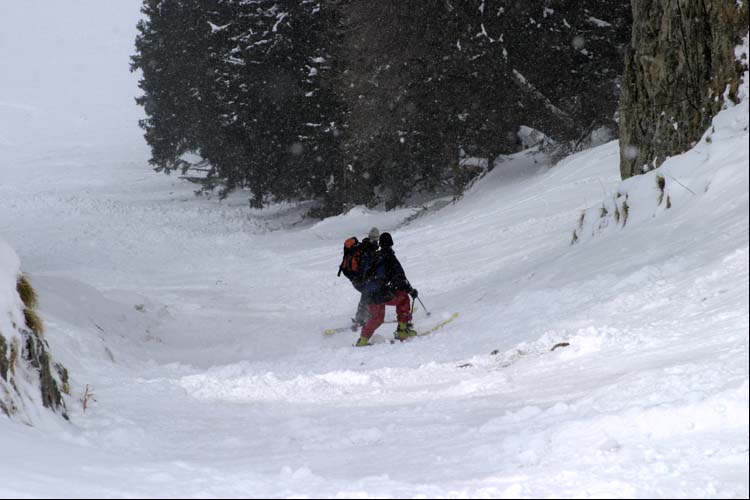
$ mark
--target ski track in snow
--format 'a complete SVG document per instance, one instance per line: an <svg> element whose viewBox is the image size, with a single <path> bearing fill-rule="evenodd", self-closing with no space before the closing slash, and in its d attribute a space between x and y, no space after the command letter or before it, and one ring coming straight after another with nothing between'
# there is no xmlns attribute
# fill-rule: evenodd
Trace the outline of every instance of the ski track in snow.
<svg viewBox="0 0 750 500"><path fill-rule="evenodd" d="M3 92L2 108L48 124L36 148L25 147L20 132L4 122L0 135L0 233L13 246L39 292L52 354L70 369L74 396L67 398L72 423L41 413L34 428L0 420L0 495L10 497L54 496L113 497L553 497L748 497L748 218L747 101L703 153L689 154L670 167L673 175L703 183L696 196L675 197L680 206L571 246L570 239L582 209L595 206L619 188L616 143L583 152L551 168L540 155L520 154L506 159L456 203L408 222L415 208L382 213L358 207L348 214L318 222L301 219L303 208L283 203L262 211L248 208L242 192L222 202L193 196L194 184L149 172L142 143L118 139L139 136L135 126L114 132L79 120L66 138L66 109L36 104L21 92ZM364 235L373 224L394 234L396 252L433 317L417 309L416 326L427 326L457 310L460 318L431 335L400 344L353 349L356 332L322 336L323 329L347 324L359 297L336 271L344 238ZM710 158L725 165L707 180L693 173ZM79 399L89 383L97 398L84 416ZM55 90L62 94L74 88L70 82ZM389 338L389 324L377 333Z"/></svg>

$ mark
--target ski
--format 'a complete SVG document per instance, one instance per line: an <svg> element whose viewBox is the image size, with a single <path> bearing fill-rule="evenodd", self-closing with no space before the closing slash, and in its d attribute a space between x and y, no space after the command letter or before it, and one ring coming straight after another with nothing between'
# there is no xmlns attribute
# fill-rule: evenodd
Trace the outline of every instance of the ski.
<svg viewBox="0 0 750 500"><path fill-rule="evenodd" d="M351 325L350 326L334 328L330 328L323 331L323 335L327 336L331 336L338 333L349 331L357 331L361 329L361 326ZM384 324L394 324L398 321L394 319L395 320L390 320L384 321Z"/></svg>
<svg viewBox="0 0 750 500"><path fill-rule="evenodd" d="M422 332L418 332L418 336L425 336L434 332L438 330L444 326L450 323L454 320L459 316L459 312L453 312L451 316L444 320L438 323L429 329Z"/></svg>
<svg viewBox="0 0 750 500"><path fill-rule="evenodd" d="M430 327L426 330L417 332L417 336L425 336L435 332L455 320L459 316L459 312L454 312L447 318ZM360 328L352 328L350 325L345 327L331 328L323 331L324 336L331 336L341 332L354 331L358 330ZM383 322L383 324L396 324L398 321L394 319ZM395 340L390 340L391 344L395 343Z"/></svg>
<svg viewBox="0 0 750 500"><path fill-rule="evenodd" d="M425 336L435 332L453 321L459 316L459 312L453 312L451 316L446 319L439 322L428 329L423 331L418 331L417 337ZM396 339L390 341L391 345L392 344L396 343Z"/></svg>

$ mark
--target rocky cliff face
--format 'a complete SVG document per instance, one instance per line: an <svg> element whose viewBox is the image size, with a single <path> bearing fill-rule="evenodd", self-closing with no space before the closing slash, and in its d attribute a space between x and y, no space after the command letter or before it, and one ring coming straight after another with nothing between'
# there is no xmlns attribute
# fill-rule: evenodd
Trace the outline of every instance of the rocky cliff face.
<svg viewBox="0 0 750 500"><path fill-rule="evenodd" d="M735 99L741 73L741 63L736 60L735 48L748 31L748 0L632 0L633 26L631 43L626 53L620 108L620 168L623 179L640 174L657 167L668 157L685 151L693 146L711 124L712 117L719 111L725 98Z"/></svg>

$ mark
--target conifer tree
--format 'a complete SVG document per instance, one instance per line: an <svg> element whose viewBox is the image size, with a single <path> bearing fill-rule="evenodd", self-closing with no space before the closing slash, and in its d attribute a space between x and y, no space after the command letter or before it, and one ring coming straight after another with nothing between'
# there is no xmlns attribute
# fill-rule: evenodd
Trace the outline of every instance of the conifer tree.
<svg viewBox="0 0 750 500"><path fill-rule="evenodd" d="M132 67L142 72L140 103L148 116L141 124L152 151L152 163L161 171L205 169L204 189L218 188L222 197L234 189L249 189L253 206L261 207L270 199L288 200L311 199L322 203L319 215L336 213L354 204L399 206L417 191L460 193L475 172L460 166L459 153L488 158L518 150L518 126L536 127L562 144L574 144L595 126L613 124L624 47L631 22L627 0L584 0L574 3L551 0L512 2L505 0L443 0L439 2L408 2L393 0L145 0ZM188 161L186 153L194 153L200 160Z"/></svg>

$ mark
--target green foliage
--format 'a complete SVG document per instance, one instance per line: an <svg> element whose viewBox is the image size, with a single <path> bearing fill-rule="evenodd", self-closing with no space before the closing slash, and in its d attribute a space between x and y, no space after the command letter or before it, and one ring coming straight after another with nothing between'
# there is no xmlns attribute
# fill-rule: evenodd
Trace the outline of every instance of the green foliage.
<svg viewBox="0 0 750 500"><path fill-rule="evenodd" d="M138 100L148 117L140 123L152 151L151 163L161 172L200 170L205 173L204 190L219 189L221 197L236 189L250 188L253 206L262 207L268 196L283 199L323 196L332 170L333 114L330 92L320 84L321 76L327 72L330 64L321 38L323 17L317 2L213 0L145 0L131 68L144 74L139 84L144 93ZM187 153L199 154L201 160L187 161Z"/></svg>
<svg viewBox="0 0 750 500"><path fill-rule="evenodd" d="M492 160L500 154L518 150L518 125L534 126L561 141L576 141L595 124L613 125L619 69L630 26L630 6L625 2L588 0L548 10L546 0L513 3L499 0L469 0L465 2L421 2L354 0L144 0L132 69L142 71L140 104L147 115L140 123L152 152L151 163L161 172L200 170L202 191L218 190L221 197L237 189L249 189L251 205L262 208L269 200L317 199L316 215L332 215L353 204L400 206L416 191L460 194L482 171L459 165L460 151ZM591 22L596 18L607 18L608 24Z"/></svg>

